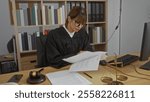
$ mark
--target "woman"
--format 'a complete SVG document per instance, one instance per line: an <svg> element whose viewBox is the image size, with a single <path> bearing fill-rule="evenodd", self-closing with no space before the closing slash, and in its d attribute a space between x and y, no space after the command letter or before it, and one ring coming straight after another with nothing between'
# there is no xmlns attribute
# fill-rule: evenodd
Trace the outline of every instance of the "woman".
<svg viewBox="0 0 150 102"><path fill-rule="evenodd" d="M73 7L73 8L69 13L66 20L65 25L64 25L59 28L54 29L49 32L46 44L46 53L47 57L48 65L59 68L69 64L61 59L66 58L75 55L81 51L91 51L92 49L90 45L89 44L89 37L84 27L86 23L87 18L85 9L84 9L80 7L76 6L77 7Z"/></svg>

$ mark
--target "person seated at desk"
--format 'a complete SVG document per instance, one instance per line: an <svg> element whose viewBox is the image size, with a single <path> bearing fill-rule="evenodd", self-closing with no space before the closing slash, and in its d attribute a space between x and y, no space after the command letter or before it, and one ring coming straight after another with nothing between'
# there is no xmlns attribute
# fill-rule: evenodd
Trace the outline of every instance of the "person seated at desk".
<svg viewBox="0 0 150 102"><path fill-rule="evenodd" d="M50 31L47 38L46 45L46 53L48 65L58 68L68 65L69 63L66 62L61 59L66 58L75 55L81 51L92 51L92 47L90 45L89 37L85 29L86 19L87 21L86 11L85 9L81 7L75 6L69 13L66 20L65 25L64 25L60 27Z"/></svg>

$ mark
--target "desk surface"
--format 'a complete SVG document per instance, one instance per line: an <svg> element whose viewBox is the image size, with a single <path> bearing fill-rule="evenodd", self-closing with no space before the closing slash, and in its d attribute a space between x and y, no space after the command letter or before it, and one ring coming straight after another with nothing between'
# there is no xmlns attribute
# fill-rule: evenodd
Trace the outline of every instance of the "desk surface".
<svg viewBox="0 0 150 102"><path fill-rule="evenodd" d="M150 85L150 71L144 70L139 68L139 66L140 66L146 62L135 61L137 62L132 63L132 65L129 65L122 68L117 68L105 66L99 66L99 70L97 71L89 71L85 73L87 73L91 76L93 77L91 78L87 76L81 72L80 73L81 75L90 81L95 85L104 85L107 83L103 83L101 80L102 77L109 77L113 78L114 81L116 78L116 73L117 71L117 75L123 75L128 77L129 78L125 81L120 81L122 82L126 85ZM4 83L8 81L14 74L18 74L19 73L23 74L23 78L20 80L18 84L27 84L26 80L27 80L29 73L31 70L25 70L27 71L13 72L15 73L4 74L0 75L0 83ZM67 69L69 69L69 66L67 66L60 69L56 69L51 67L45 67L45 69L41 72L44 74L53 72L62 70ZM45 79L47 80L40 84L43 85L47 85L51 84L49 80L47 79ZM136 69L139 73L138 74L135 70L136 67ZM32 71L35 70L40 70L38 69L33 69Z"/></svg>

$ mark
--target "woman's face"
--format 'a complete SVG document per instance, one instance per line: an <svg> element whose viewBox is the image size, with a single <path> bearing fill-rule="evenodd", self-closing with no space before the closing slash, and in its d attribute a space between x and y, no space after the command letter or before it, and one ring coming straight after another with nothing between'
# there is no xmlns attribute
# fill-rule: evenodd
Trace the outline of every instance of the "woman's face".
<svg viewBox="0 0 150 102"><path fill-rule="evenodd" d="M68 22L69 20L68 25L68 30L71 32L78 32L83 26L83 25L79 23L74 19L67 18L69 19Z"/></svg>

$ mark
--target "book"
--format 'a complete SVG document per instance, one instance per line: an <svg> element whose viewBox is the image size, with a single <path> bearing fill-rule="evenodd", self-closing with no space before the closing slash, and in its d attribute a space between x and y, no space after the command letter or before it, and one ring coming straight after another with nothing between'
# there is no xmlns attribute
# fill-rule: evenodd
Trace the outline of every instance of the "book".
<svg viewBox="0 0 150 102"><path fill-rule="evenodd" d="M20 20L21 26L25 26L24 17L23 9L20 9Z"/></svg>
<svg viewBox="0 0 150 102"><path fill-rule="evenodd" d="M20 11L21 10L16 10L16 16L17 22L17 26L20 26L21 24Z"/></svg>
<svg viewBox="0 0 150 102"><path fill-rule="evenodd" d="M27 13L28 25L31 25L31 8L27 8Z"/></svg>
<svg viewBox="0 0 150 102"><path fill-rule="evenodd" d="M104 59L105 56L106 58L106 52L100 51L92 52L88 51L84 51L74 56L68 58L62 59L67 62L72 63L72 64L69 70L70 71L74 72L75 71L91 71L98 70L99 66L99 61Z"/></svg>
<svg viewBox="0 0 150 102"><path fill-rule="evenodd" d="M18 34L19 44L20 52L24 51L23 50L22 43L22 33L20 31Z"/></svg>

